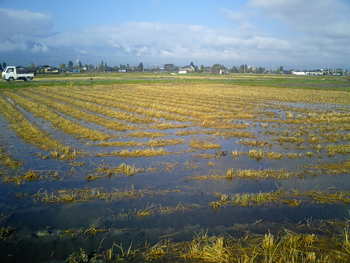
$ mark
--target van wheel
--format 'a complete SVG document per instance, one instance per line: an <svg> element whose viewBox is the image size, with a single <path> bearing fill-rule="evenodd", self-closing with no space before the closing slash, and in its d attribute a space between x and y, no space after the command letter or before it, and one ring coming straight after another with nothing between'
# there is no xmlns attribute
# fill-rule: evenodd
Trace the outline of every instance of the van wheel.
<svg viewBox="0 0 350 263"><path fill-rule="evenodd" d="M10 77L10 78L6 80L11 82L15 80L14 79L13 77Z"/></svg>

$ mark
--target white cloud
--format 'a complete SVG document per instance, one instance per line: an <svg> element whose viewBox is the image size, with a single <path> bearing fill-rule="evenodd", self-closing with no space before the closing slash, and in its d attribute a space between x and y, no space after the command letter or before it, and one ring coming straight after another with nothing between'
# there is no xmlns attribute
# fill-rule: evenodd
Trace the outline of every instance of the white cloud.
<svg viewBox="0 0 350 263"><path fill-rule="evenodd" d="M258 8L267 16L272 16L272 17L288 24L297 30L317 35L321 34L325 36L337 37L350 37L350 33L349 29L350 23L349 15L350 11L350 6L345 4L342 0L310 0L306 1L302 0L250 0L249 7Z"/></svg>
<svg viewBox="0 0 350 263"><path fill-rule="evenodd" d="M31 51L34 53L46 52L48 51L48 47L46 45L38 43L34 43L30 50Z"/></svg>
<svg viewBox="0 0 350 263"><path fill-rule="evenodd" d="M84 62L95 62L102 59L113 63L130 63L130 61L142 61L146 63L172 63L185 64L192 60L201 63L213 63L238 64L242 63L262 65L304 65L322 63L347 63L350 54L348 22L344 17L344 12L349 10L338 0L325 0L321 1L311 0L306 3L300 0L289 1L275 0L250 0L244 9L238 12L227 9L218 10L231 22L233 27L216 28L195 24L167 24L151 22L131 22L115 25L103 25L67 32L52 34L53 19L46 14L20 10L0 9L0 23L9 27L0 27L0 52L29 51L36 57L42 56L42 58L57 64L79 57ZM264 32L259 24L259 19L271 18L277 23L287 24L297 32L303 32L302 36L292 38L279 32ZM318 7L308 7L310 3Z"/></svg>
<svg viewBox="0 0 350 263"><path fill-rule="evenodd" d="M301 0L248 0L247 4L242 8L239 12L227 9L220 9L224 16L235 24L246 24L251 26L242 29L255 34L257 40L260 39L258 47L260 47L262 53L268 53L267 49L273 52L275 60L281 59L281 63L286 64L290 63L308 65L306 64L332 65L344 65L348 64L350 53L350 47L348 43L350 42L350 21L349 17L350 9L350 5L342 0L311 0L307 1ZM266 22L271 24L268 27L268 33L261 24ZM261 40L260 36L265 36ZM272 41L267 40L272 37Z"/></svg>
<svg viewBox="0 0 350 263"><path fill-rule="evenodd" d="M163 60L167 59L172 60L188 62L190 60L231 63L238 59L242 60L247 59L251 61L260 56L259 52L271 54L269 50L286 51L289 47L288 42L277 38L262 36L242 36L234 30L217 30L199 25L169 24L165 24L145 22L136 23L136 22L112 26L104 26L87 29L80 32L58 34L51 37L46 40L45 45L56 48L64 47L66 48L74 46L100 54L107 53L112 56L129 56L154 62L158 59Z"/></svg>
<svg viewBox="0 0 350 263"><path fill-rule="evenodd" d="M2 52L6 52L19 50L22 51L31 51L35 53L40 52L46 52L49 48L40 42L44 37L51 33L51 29L53 24L51 18L46 14L22 10L8 9L0 8L0 43L1 41L0 50Z"/></svg>
<svg viewBox="0 0 350 263"><path fill-rule="evenodd" d="M1 43L0 48L0 52L10 52L18 50L22 51L26 50L26 46L22 43L18 43L7 40L5 40Z"/></svg>

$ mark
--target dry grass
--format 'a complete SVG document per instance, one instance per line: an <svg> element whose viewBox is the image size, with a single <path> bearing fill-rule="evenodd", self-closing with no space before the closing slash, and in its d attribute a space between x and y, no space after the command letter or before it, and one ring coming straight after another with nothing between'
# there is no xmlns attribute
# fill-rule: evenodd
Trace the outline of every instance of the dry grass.
<svg viewBox="0 0 350 263"><path fill-rule="evenodd" d="M33 182L41 180L56 180L60 179L59 175L57 171L43 171L29 170L22 175L18 175L4 176L3 178L3 182L6 183L13 183L17 185L21 185L27 182Z"/></svg>
<svg viewBox="0 0 350 263"><path fill-rule="evenodd" d="M103 165L97 168L95 173L87 176L86 179L88 181L93 181L99 179L107 178L111 178L115 176L122 175L129 176L133 176L137 174L137 173L141 173L145 171L145 169L139 168L134 167L136 166L125 164L127 163L123 163L116 167L111 167L105 166Z"/></svg>
<svg viewBox="0 0 350 263"><path fill-rule="evenodd" d="M214 134L217 132L213 130L199 130L195 129L197 130L187 130L177 131L175 134L175 135L180 136L189 136L194 135L205 134L209 135Z"/></svg>
<svg viewBox="0 0 350 263"><path fill-rule="evenodd" d="M137 132L132 132L125 135L127 137L145 138L154 138L167 136L167 134L166 133L158 132L153 132L139 131L135 131Z"/></svg>
<svg viewBox="0 0 350 263"><path fill-rule="evenodd" d="M263 147L271 145L271 144L265 141L253 140L240 140L239 143L247 146L256 147Z"/></svg>
<svg viewBox="0 0 350 263"><path fill-rule="evenodd" d="M217 237L209 237L205 234L203 235L199 235L188 244L186 253L182 255L185 259L198 260L206 262L223 263L230 262L229 251L224 243L224 238L222 237L217 238Z"/></svg>
<svg viewBox="0 0 350 263"><path fill-rule="evenodd" d="M249 150L248 154L249 158L254 159L256 159L258 161L264 158L264 152L260 150Z"/></svg>
<svg viewBox="0 0 350 263"><path fill-rule="evenodd" d="M3 178L3 182L6 183L14 183L18 185L20 185L26 182L29 182L36 181L40 180L40 177L38 173L34 171L29 171L24 174L25 175L19 176L6 176Z"/></svg>
<svg viewBox="0 0 350 263"><path fill-rule="evenodd" d="M220 180L225 179L232 180L236 178L251 179L288 179L292 177L301 176L301 175L283 170L275 170L267 169L263 170L241 169L234 170L236 169L228 169L225 174L219 175L215 174L211 175L197 176L190 177L190 179L197 180Z"/></svg>
<svg viewBox="0 0 350 263"><path fill-rule="evenodd" d="M315 166L311 166L311 168L318 169L320 169L328 173L335 174L346 174L350 172L350 160L346 160L348 161L333 163L323 163Z"/></svg>
<svg viewBox="0 0 350 263"><path fill-rule="evenodd" d="M170 129L174 129L187 128L192 126L190 124L174 123L160 123L158 124L157 124L151 127L151 128L155 129L164 130Z"/></svg>
<svg viewBox="0 0 350 263"><path fill-rule="evenodd" d="M184 141L183 139L155 139L145 142L128 141L108 142L104 142L92 145L96 146L115 147L140 147L144 146L155 147L160 147L174 145L182 144Z"/></svg>
<svg viewBox="0 0 350 263"><path fill-rule="evenodd" d="M171 206L153 205L149 205L145 208L136 210L134 213L137 217L145 217L155 215L167 215L181 212L183 213L196 209L200 208L201 206L197 204L185 205L181 203L179 203L175 206Z"/></svg>
<svg viewBox="0 0 350 263"><path fill-rule="evenodd" d="M277 139L279 143L286 143L299 144L299 145L303 143L304 141L304 139L299 137L284 137L282 136Z"/></svg>
<svg viewBox="0 0 350 263"><path fill-rule="evenodd" d="M25 96L33 100L37 103L48 106L53 109L64 114L76 118L74 119L82 120L88 122L94 123L107 128L118 131L124 131L131 130L135 129L135 127L128 125L123 124L115 120L110 119L103 117L101 117L95 114L87 112L81 109L72 107L72 106L65 103L60 103L56 102L49 98L33 94L29 92L22 92ZM90 109L91 105L87 105L86 109Z"/></svg>
<svg viewBox="0 0 350 263"><path fill-rule="evenodd" d="M205 128L225 129L245 129L249 127L249 124L243 124L227 122L221 122L209 120L205 120L201 122L200 125L201 126Z"/></svg>
<svg viewBox="0 0 350 263"><path fill-rule="evenodd" d="M160 147L165 146L176 145L184 143L184 140L182 139L166 139L160 140L162 139L159 139L155 140L151 140L146 143L147 146L154 147Z"/></svg>
<svg viewBox="0 0 350 263"><path fill-rule="evenodd" d="M18 168L23 165L22 164L20 161L16 160L11 156L1 147L0 148L0 164L1 164L8 167L13 169Z"/></svg>
<svg viewBox="0 0 350 263"><path fill-rule="evenodd" d="M263 159L280 160L286 158L294 159L303 157L304 155L308 157L311 157L315 154L312 152L306 152L305 154L299 153L284 153L286 154L275 152L267 152L260 150L249 150L248 155L249 158L259 161Z"/></svg>
<svg viewBox="0 0 350 263"><path fill-rule="evenodd" d="M235 137L236 138L256 138L256 137L252 132L248 132L232 131L219 131L221 132L216 132L215 135L220 136L227 138Z"/></svg>
<svg viewBox="0 0 350 263"><path fill-rule="evenodd" d="M98 157L106 157L110 156L127 157L149 157L166 155L173 154L173 153L167 151L162 148L155 149L151 148L147 149L128 150L124 150L107 153L99 153L95 155Z"/></svg>
<svg viewBox="0 0 350 263"><path fill-rule="evenodd" d="M27 142L36 146L44 150L49 151L52 158L63 159L73 159L77 157L78 152L70 147L62 145L62 144L52 138L51 136L40 129L35 125L27 120L22 113L18 111L18 109L6 100L0 97L0 104L1 112L10 124L10 127L15 131L18 136L22 138Z"/></svg>
<svg viewBox="0 0 350 263"><path fill-rule="evenodd" d="M13 233L15 233L15 229L11 227L0 227L0 241L4 241L10 238Z"/></svg>
<svg viewBox="0 0 350 263"><path fill-rule="evenodd" d="M350 152L350 145L348 144L343 144L341 145L328 145L327 148L328 154L329 156L333 156L337 154L349 154Z"/></svg>
<svg viewBox="0 0 350 263"><path fill-rule="evenodd" d="M200 140L191 140L189 143L189 145L191 148L203 150L213 149L217 149L221 148L221 145L213 143L208 141Z"/></svg>
<svg viewBox="0 0 350 263"><path fill-rule="evenodd" d="M174 242L167 240L162 240L155 244L137 248L131 246L124 248L120 245L114 245L105 251L93 255L93 259L97 259L103 262L187 262L210 263L280 263L289 262L294 263L298 262L305 263L346 263L350 261L350 252L349 231L346 226L342 233L336 233L329 235L325 235L310 233L298 233L287 230L274 234L267 232L257 235L253 235L249 233L245 234L238 238L227 236L210 236L205 232L198 233L192 240L181 242ZM67 262L71 263L76 262L84 262L83 259L88 258L86 250L81 249L73 253L67 258Z"/></svg>
<svg viewBox="0 0 350 263"><path fill-rule="evenodd" d="M76 123L60 116L60 115L51 110L47 106L40 104L38 104L17 95L17 94L10 92L6 92L6 95L12 99L19 105L24 108L28 111L33 113L37 117L42 118L48 121L55 127L63 131L68 134L70 134L78 138L81 138L93 140L105 140L111 138L111 136L105 133L90 129Z"/></svg>
<svg viewBox="0 0 350 263"><path fill-rule="evenodd" d="M238 157L245 154L244 152L234 151L233 152L232 150L231 155L233 159L237 159Z"/></svg>
<svg viewBox="0 0 350 263"><path fill-rule="evenodd" d="M118 175L132 176L138 173L141 173L145 171L144 169L135 167L136 166L125 164L127 163L123 163L116 167L101 166L96 169L96 174L87 176L86 180L90 181L94 180L108 177L109 178L113 176Z"/></svg>
<svg viewBox="0 0 350 263"><path fill-rule="evenodd" d="M302 204L344 204L350 204L350 192L337 191L333 192L317 191L311 191L301 192L297 190L289 191L278 190L278 191L263 193L246 193L230 195L226 194L217 194L219 199L209 204L211 207L216 209L226 205L248 207L255 206L278 205L299 206Z"/></svg>
<svg viewBox="0 0 350 263"><path fill-rule="evenodd" d="M88 96L82 92L72 91L70 96L75 96L81 99L82 98L85 100L94 102L100 104L118 108L153 118L157 118L162 119L173 121L178 121L182 122L187 121L192 121L193 119L188 117L177 114L179 110L175 107L171 107L163 106L159 104L155 104L154 101L146 102L142 102L139 98L136 102L134 97L123 98L120 93L119 89L117 93L113 93L112 89L107 95L103 90L102 92L90 90Z"/></svg>
<svg viewBox="0 0 350 263"><path fill-rule="evenodd" d="M63 189L56 192L50 193L46 191L39 191L33 196L35 201L39 201L45 203L63 203L82 202L86 202L96 200L111 201L129 199L137 199L142 198L145 196L152 196L169 194L170 193L179 192L179 190L153 190L143 189L137 190L133 188L129 190L116 190L109 192L104 191L103 189L95 188L87 188L83 189L77 189L69 190Z"/></svg>
<svg viewBox="0 0 350 263"><path fill-rule="evenodd" d="M55 158L69 158L77 154L71 148L65 148L27 120L21 112L22 107L45 124L49 124L68 135L99 141L90 145L131 148L115 152L98 154L98 156L139 157L157 156L174 153L155 148L171 145L184 144L185 140L172 137L193 135L197 140L189 140L190 147L201 150L213 149L212 154L195 155L201 158L222 158L214 163L209 160L192 160L190 155L195 151L190 149L180 158L187 158L181 163L162 163L158 165L147 159L153 167L142 169L128 163L109 167L100 167L85 179L92 180L115 176L127 177L143 172L153 171L166 172L180 176L184 169L197 169L201 171L215 165L214 174L191 178L196 180L226 179L223 189L236 189L235 185L245 181L237 179L292 179L300 185L304 183L296 178L303 175L302 168L298 166L296 172L268 169L256 170L252 167L243 170L235 169L224 170L228 162L237 167L252 163L248 160L230 160L226 154L232 152L232 158L243 156L257 160L272 159L276 161L252 164L259 168L270 164L274 167L285 167L286 158L318 157L325 158L323 163L313 168L316 158L304 159L300 163L309 162L311 167L321 173L349 174L349 161L330 162L327 155L344 160L349 152L350 115L347 107L337 109L331 105L317 109L285 105L279 102L326 102L350 104L350 95L345 92L298 90L261 87L245 87L237 85L175 82L170 84L143 84L127 85L121 84L104 86L39 88L36 95L36 89L3 91L0 101L1 112L19 137L47 151ZM327 237L323 235L284 233L266 233L260 236L244 235L241 240L226 236L212 236L201 234L185 242L175 243L165 241L139 249L119 245L102 252L102 244L96 252L80 250L69 258L68 262L129 262L264 262L349 262L350 249L349 234L346 229L342 235ZM346 204L344 212L350 201L350 192L327 189L327 191L279 191L259 193L219 193L210 205L215 208L228 206L245 207L261 206L263 210L299 206L303 206L303 212L308 206L341 205ZM107 191L100 188L64 189L52 192L41 190L33 197L38 201L50 204L96 201L115 201L141 198L146 196L171 193L177 190L137 190L133 189ZM184 204L176 204L176 200L169 200L176 206L146 205L135 205L138 209L130 209L135 221L152 221L143 217L168 215L178 212L203 213L203 217L216 215L207 213L207 204L198 211L191 211L191 206ZM118 133L118 141L104 141L112 136L68 120L74 119L120 131L125 131L135 127L135 132ZM12 177L2 176L8 182L20 184L30 181L42 180L44 176L35 172ZM94 226L83 230L85 236L93 236L104 230ZM197 134L211 135L209 139L224 141L222 151L219 144L202 140ZM192 182L190 187L185 186L191 196L204 189ZM264 148L241 151L246 147L271 147L268 151ZM151 139L147 140L122 141L131 137ZM12 165L5 155L0 161ZM13 99L17 106L4 99L6 96ZM212 196L203 194L203 202ZM273 187L273 180L263 185ZM136 179L124 178L126 182ZM184 129L174 131L167 129ZM130 147L141 147L134 150ZM118 158L108 158L112 161Z"/></svg>
<svg viewBox="0 0 350 263"><path fill-rule="evenodd" d="M81 100L83 97L76 96L72 96L71 92L66 92L62 95L54 94L51 89L44 91L40 89L36 89L35 92L48 97L54 98L60 101L62 101L83 109L87 109L90 111L104 115L113 118L126 121L133 123L153 123L154 121L150 118L143 117L132 114L125 112L110 109L109 107L102 106L92 102ZM25 93L27 95L29 94Z"/></svg>

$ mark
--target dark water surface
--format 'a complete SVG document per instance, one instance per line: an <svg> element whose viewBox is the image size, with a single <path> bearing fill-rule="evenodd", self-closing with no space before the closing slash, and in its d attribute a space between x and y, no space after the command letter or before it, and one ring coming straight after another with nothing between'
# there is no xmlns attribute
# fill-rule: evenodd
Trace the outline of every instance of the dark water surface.
<svg viewBox="0 0 350 263"><path fill-rule="evenodd" d="M23 166L15 170L1 166L2 174L18 175L29 170L35 170L45 174L55 170L59 175L58 179L51 178L19 185L0 183L0 201L1 225L15 229L15 238L0 242L1 262L50 262L50 259L64 260L70 253L82 247L92 250L100 246L107 247L114 242L126 244L143 245L146 241L152 243L167 238L176 241L190 240L195 233L205 230L211 233L238 235L231 227L236 224L253 224L260 220L264 222L293 223L308 219L343 219L348 217L349 205L318 205L306 204L292 208L285 205L269 205L261 207L226 207L216 210L210 208L209 203L217 199L215 193L225 194L271 192L279 189L290 190L297 189L301 191L331 189L350 190L350 179L346 174L309 176L284 180L258 180L244 179L199 181L190 179L193 175L224 174L228 168L241 169L285 169L289 171L302 172L308 166L326 162L347 160L347 156L328 157L325 151L308 158L273 160L265 159L258 161L243 155L236 159L232 158L231 151L247 152L251 148L238 143L240 139L206 135L183 136L187 143L192 138L210 140L221 145L220 151L228 153L221 157L209 159L200 158L195 154L204 153L216 153L216 150L203 150L189 151L187 144L164 147L175 154L157 157L131 158L109 157L95 157L96 153L117 151L125 148L93 146L92 142L78 140L54 129L44 120L34 118L30 113L25 112L26 116L62 143L88 153L77 158L74 162L82 162L83 166L74 166L72 162L49 159L42 160L38 153L46 154L17 137L10 129L4 119L0 118L1 144L14 158L23 161ZM53 192L64 189L84 189L97 188L109 191L130 189L173 190L179 191L165 194L146 195L140 198L110 201L92 200L93 201L53 204L46 204L35 200L34 195L39 191ZM119 175L87 182L86 176L94 174L99 166L115 167L123 163L142 168L156 168L131 176ZM263 150L285 153L293 153L305 152L294 145L284 146L272 141L272 146ZM251 122L252 126L248 130L257 134L259 140L271 141L271 137L264 133L265 129ZM91 235L84 231L92 227L108 231ZM117 138L110 141L132 140L145 141L149 139L125 138ZM150 215L138 217L137 212L144 210L152 211ZM177 137L171 134L180 129L168 130L167 139ZM120 133L99 128L118 137ZM66 230L76 233L84 233L75 236L67 234ZM302 105L288 104L294 107L307 107L306 103ZM172 212L163 212L166 207L172 207ZM326 105L327 110L337 108L333 105ZM274 130L286 130L282 125ZM208 166L209 161L215 165Z"/></svg>

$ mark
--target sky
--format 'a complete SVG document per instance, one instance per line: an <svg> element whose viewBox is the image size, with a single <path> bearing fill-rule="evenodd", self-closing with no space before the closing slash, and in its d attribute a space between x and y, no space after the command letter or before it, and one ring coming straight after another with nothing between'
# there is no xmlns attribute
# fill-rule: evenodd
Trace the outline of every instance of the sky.
<svg viewBox="0 0 350 263"><path fill-rule="evenodd" d="M350 0L197 0L109 0L93 1L89 0L59 1L35 0L0 0L0 60L8 63L25 65L33 63L37 65L47 64L56 65L64 63L80 61L84 64L96 64L104 61L111 65L127 64L136 65L141 62L148 66L162 65L168 63L179 65L187 65L192 61L198 65L210 65L218 63L228 66L245 64L270 68L281 66L300 69L313 68L332 68L336 67L349 68L350 60Z"/></svg>

